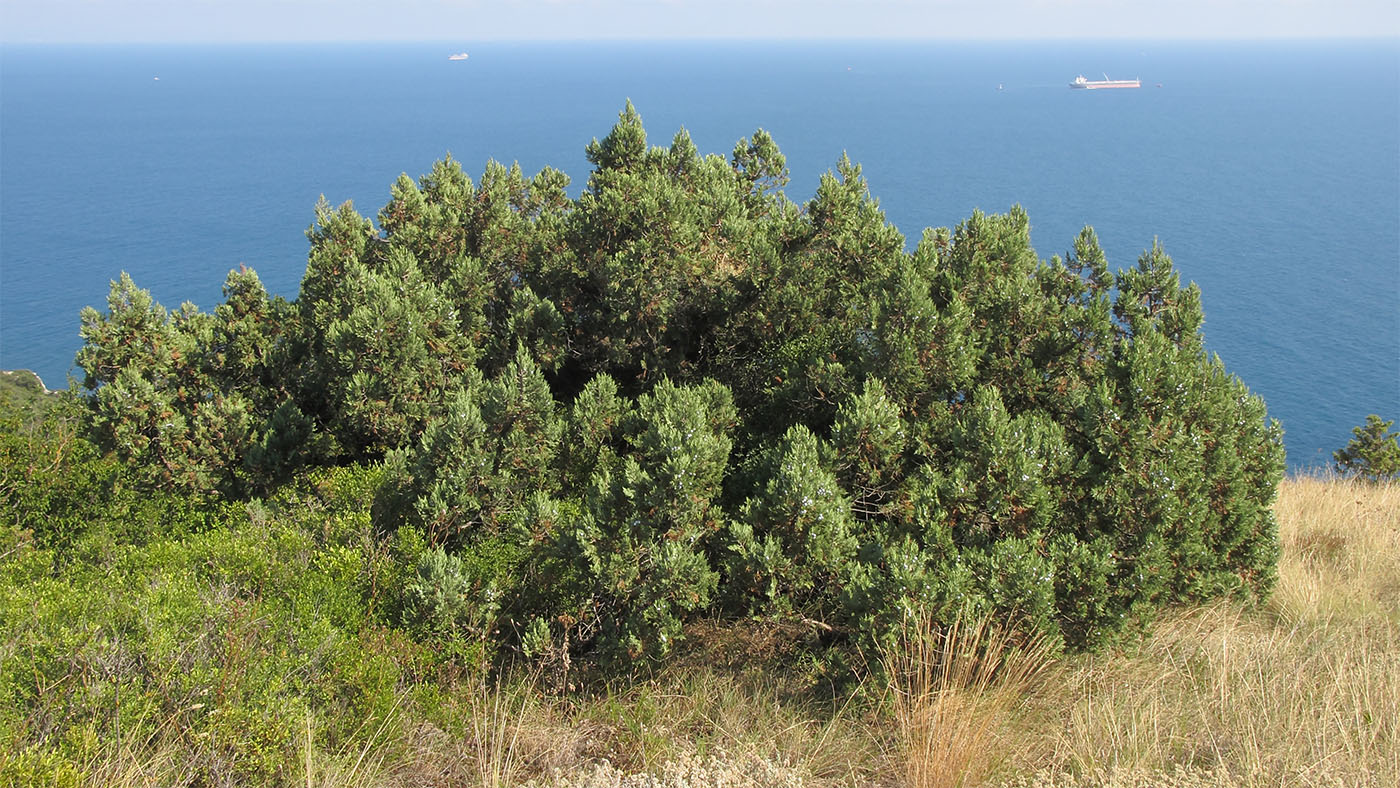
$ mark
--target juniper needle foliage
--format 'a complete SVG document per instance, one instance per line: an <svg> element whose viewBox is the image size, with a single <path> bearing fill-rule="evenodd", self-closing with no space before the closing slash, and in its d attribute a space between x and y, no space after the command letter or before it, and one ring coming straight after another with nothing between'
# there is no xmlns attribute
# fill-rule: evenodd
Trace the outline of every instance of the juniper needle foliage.
<svg viewBox="0 0 1400 788"><path fill-rule="evenodd" d="M1130 268L1113 274L1092 230L1085 228L1064 257L1038 258L1024 211L973 216L953 230L927 230L911 251L870 194L859 167L843 156L805 204L788 199L785 158L765 131L739 141L730 156L701 155L683 130L666 146L650 147L640 116L629 103L608 135L586 146L593 171L576 199L563 173L489 164L476 183L450 158L417 181L401 176L374 220L324 202L316 208L305 278L295 303L268 297L252 271L233 272L214 313L164 309L123 275L103 312L85 310L81 354L95 436L153 486L236 496L256 495L305 466L383 461L386 470L374 516L381 530L425 551L420 571L403 593L405 616L429 616L436 637L461 637L532 655L595 655L609 662L664 657L696 615L762 615L806 620L831 644L888 645L911 609L947 619L970 612L1006 615L1074 648L1101 645L1169 604L1227 594L1266 595L1274 580L1277 543L1271 505L1283 466L1281 431L1260 400L1203 349L1201 297L1156 243Z"/></svg>

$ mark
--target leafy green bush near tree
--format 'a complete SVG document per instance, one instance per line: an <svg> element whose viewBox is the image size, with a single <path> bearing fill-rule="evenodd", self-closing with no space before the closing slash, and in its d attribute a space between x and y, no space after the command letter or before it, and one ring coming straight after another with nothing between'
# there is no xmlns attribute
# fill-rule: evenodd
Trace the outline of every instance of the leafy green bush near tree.
<svg viewBox="0 0 1400 788"><path fill-rule="evenodd" d="M1372 482L1400 479L1400 433L1390 431L1394 420L1383 420L1378 415L1369 414L1365 425L1353 428L1353 437L1346 447L1333 453L1337 470L1345 475L1351 475Z"/></svg>
<svg viewBox="0 0 1400 788"><path fill-rule="evenodd" d="M82 313L84 400L96 447L124 465L123 483L199 509L279 499L286 485L341 472L373 479L371 540L384 559L357 558L359 571L320 566L347 621L372 609L383 625L471 660L519 655L556 665L587 658L615 667L666 657L696 616L760 616L810 625L827 654L879 653L914 609L946 621L968 612L1004 614L1071 648L1096 648L1149 619L1165 605L1230 594L1254 597L1270 592L1278 548L1271 506L1284 464L1280 430L1259 399L1202 348L1200 290L1182 283L1160 245L1115 275L1089 228L1064 257L1038 258L1024 211L973 216L953 230L927 230L911 251L871 196L858 166L843 157L803 205L786 197L787 167L772 138L759 130L728 157L701 155L683 130L666 147L652 147L630 103L608 135L586 147L594 171L575 199L562 172L490 165L475 183L449 158L416 182L401 176L373 222L346 206L317 205L305 277L295 302L269 297L251 270L232 271L215 311L165 310L123 274L105 310ZM220 516L199 537L218 542Z"/></svg>

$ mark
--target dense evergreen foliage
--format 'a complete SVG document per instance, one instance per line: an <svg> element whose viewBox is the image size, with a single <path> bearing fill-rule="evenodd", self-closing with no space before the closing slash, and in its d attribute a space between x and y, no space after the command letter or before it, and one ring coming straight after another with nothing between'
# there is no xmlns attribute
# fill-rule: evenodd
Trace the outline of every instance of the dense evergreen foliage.
<svg viewBox="0 0 1400 788"><path fill-rule="evenodd" d="M1375 414L1369 414L1365 425L1353 428L1353 437L1346 447L1333 453L1338 472L1373 482L1400 479L1400 432L1390 431L1395 421L1385 420Z"/></svg>
<svg viewBox="0 0 1400 788"><path fill-rule="evenodd" d="M870 195L859 168L844 157L802 206L784 196L785 160L764 131L738 142L730 158L701 155L683 130L668 147L651 147L630 103L609 135L586 148L594 172L576 200L563 173L547 169L532 177L492 162L475 183L449 158L417 182L401 176L376 220L323 203L317 207L305 277L295 303L269 297L251 270L231 272L216 310L163 309L123 274L104 311L84 310L82 365L94 437L150 487L205 496L262 497L307 466L383 463L373 511L379 537L415 563L392 591L395 621L464 654L521 653L553 665L587 653L613 663L666 655L690 618L703 614L775 616L808 623L828 643L884 643L912 607L949 619L963 612L1001 611L1076 647L1096 647L1169 603L1270 590L1277 549L1271 503L1284 466L1280 431L1259 400L1202 349L1200 296L1157 245L1115 275L1088 228L1065 257L1037 258L1024 211L973 216L954 230L928 230L911 252Z"/></svg>

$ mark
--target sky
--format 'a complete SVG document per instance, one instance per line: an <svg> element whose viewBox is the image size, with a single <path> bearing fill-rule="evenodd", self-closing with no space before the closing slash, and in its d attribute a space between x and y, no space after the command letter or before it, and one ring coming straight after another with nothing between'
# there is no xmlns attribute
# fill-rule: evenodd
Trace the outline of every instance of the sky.
<svg viewBox="0 0 1400 788"><path fill-rule="evenodd" d="M928 39L1149 38L1246 39L1308 37L1400 37L1400 3L1395 0L0 0L0 42L147 43L192 43L280 41L436 41L739 38L778 39L865 38Z"/></svg>

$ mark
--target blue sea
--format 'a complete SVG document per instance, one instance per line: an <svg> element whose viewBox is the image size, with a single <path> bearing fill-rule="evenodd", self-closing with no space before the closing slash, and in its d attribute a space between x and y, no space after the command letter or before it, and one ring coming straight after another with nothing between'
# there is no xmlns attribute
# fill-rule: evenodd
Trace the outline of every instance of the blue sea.
<svg viewBox="0 0 1400 788"><path fill-rule="evenodd" d="M684 126L702 150L728 154L736 140L761 127L773 133L793 171L788 196L802 203L844 151L864 167L873 195L913 245L926 226L953 226L977 209L995 213L1023 204L1041 257L1066 251L1083 225L1096 227L1113 267L1129 267L1156 238L1203 293L1207 345L1267 403L1284 428L1293 469L1323 465L1369 412L1400 419L1400 41L1369 41L1240 43L1118 42L949 43L945 42L543 43L164 46L7 46L0 49L0 368L33 368L51 388L64 386L80 343L78 313L84 305L104 306L109 283L125 270L170 308L186 300L210 310L230 267L253 266L271 291L294 298L305 265L306 230L320 194L374 216L400 172L418 176L448 152L475 175L489 159L565 170L579 191L589 174L583 146L607 133L628 98L642 114L653 144L665 144ZM1066 84L1078 74L1142 79L1140 90L1073 91ZM465 47L471 58L453 63L446 56Z"/></svg>

